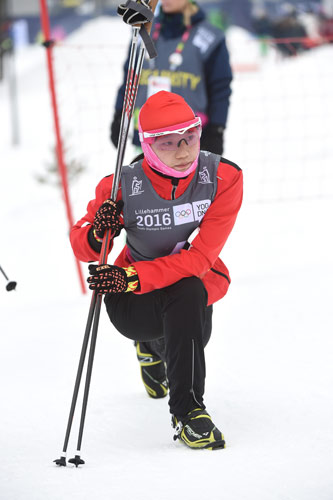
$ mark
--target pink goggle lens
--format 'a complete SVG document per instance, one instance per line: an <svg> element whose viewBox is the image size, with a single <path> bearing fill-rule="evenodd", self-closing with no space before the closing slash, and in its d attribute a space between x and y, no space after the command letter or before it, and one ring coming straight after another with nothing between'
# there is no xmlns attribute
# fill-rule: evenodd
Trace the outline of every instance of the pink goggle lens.
<svg viewBox="0 0 333 500"><path fill-rule="evenodd" d="M184 141L189 146L193 146L199 143L201 132L201 126L197 126L190 129L186 131L182 134L177 133L173 133L159 136L154 138L152 142L157 150L162 151L175 151Z"/></svg>

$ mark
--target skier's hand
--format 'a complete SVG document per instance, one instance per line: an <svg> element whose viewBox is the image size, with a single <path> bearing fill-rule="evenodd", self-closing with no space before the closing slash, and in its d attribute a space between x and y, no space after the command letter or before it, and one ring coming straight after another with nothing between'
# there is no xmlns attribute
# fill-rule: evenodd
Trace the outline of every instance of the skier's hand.
<svg viewBox="0 0 333 500"><path fill-rule="evenodd" d="M201 137L200 142L200 146L202 150L206 150L219 155L223 155L223 143L224 129L222 125L209 124L203 128Z"/></svg>
<svg viewBox="0 0 333 500"><path fill-rule="evenodd" d="M153 12L149 5L149 0L128 0L125 4L121 4L118 6L117 13L122 17L124 22L130 25L138 25L146 23L152 21L153 17Z"/></svg>
<svg viewBox="0 0 333 500"><path fill-rule="evenodd" d="M94 235L102 239L106 230L111 229L113 236L118 236L124 226L122 222L121 212L123 207L123 202L122 200L115 202L108 198L101 206L96 213L94 219L93 228L94 226Z"/></svg>
<svg viewBox="0 0 333 500"><path fill-rule="evenodd" d="M118 293L134 291L139 287L139 283L138 276L133 265L126 268L105 264L103 265L89 265L88 269L91 276L87 280L89 284L89 288L101 294L112 293Z"/></svg>

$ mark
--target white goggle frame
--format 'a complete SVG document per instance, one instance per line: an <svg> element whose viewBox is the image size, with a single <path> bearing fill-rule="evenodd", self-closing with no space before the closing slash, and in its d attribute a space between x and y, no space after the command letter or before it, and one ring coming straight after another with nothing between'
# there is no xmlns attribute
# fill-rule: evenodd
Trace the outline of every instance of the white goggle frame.
<svg viewBox="0 0 333 500"><path fill-rule="evenodd" d="M154 132L150 133L151 132L139 132L139 134L140 142L144 142L144 139L160 137L161 136L173 134L175 133L181 135L185 133L186 131L196 127L201 126L201 118L197 117L196 121L194 121L189 125L183 128L174 130L166 130Z"/></svg>

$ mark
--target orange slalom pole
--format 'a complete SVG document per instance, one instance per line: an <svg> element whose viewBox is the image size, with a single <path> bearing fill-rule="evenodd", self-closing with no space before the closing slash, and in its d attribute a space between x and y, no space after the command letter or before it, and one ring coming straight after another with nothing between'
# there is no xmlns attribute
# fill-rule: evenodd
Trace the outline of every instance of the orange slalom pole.
<svg viewBox="0 0 333 500"><path fill-rule="evenodd" d="M53 113L54 125L56 137L56 147L58 162L59 173L61 178L66 211L69 227L70 230L74 223L71 206L68 185L67 170L65 165L62 142L60 130L60 125L58 112L56 92L53 65L53 42L50 37L50 24L47 4L47 0L40 0L40 12L41 24L44 37L44 45L46 49L48 74L49 78L49 84L51 99ZM86 294L86 288L81 266L80 261L75 258L82 293Z"/></svg>

